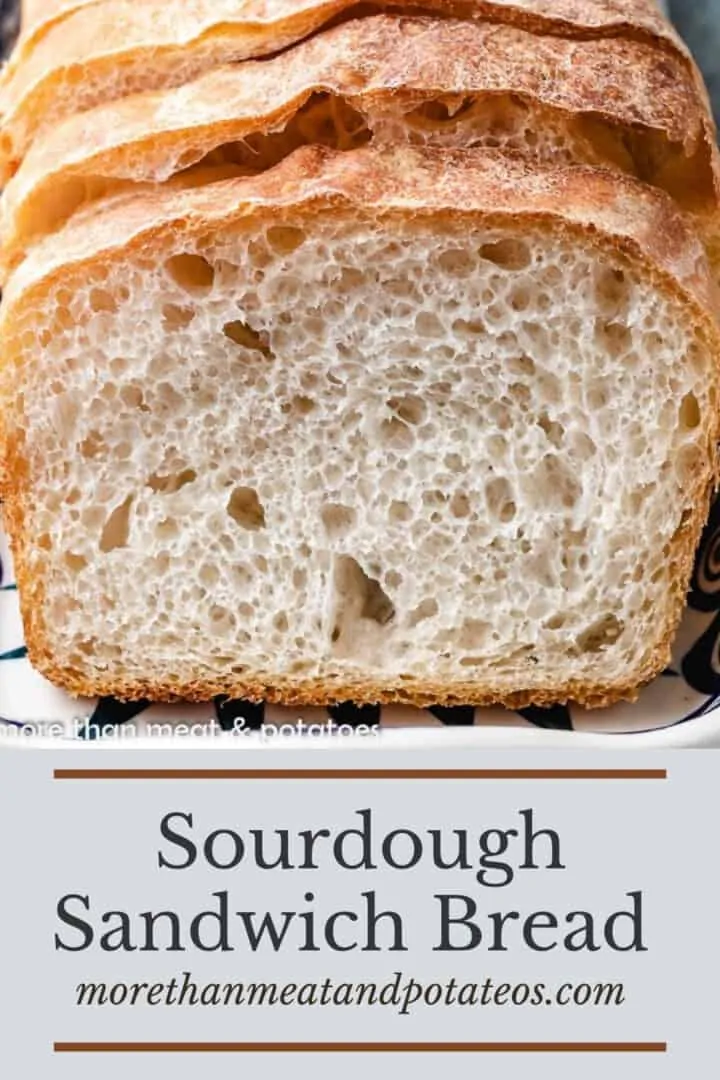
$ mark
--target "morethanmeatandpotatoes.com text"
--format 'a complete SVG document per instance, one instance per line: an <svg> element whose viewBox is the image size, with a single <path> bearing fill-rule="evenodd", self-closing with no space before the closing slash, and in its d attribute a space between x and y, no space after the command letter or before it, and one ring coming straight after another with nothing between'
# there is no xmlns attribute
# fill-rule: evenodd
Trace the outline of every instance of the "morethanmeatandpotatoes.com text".
<svg viewBox="0 0 720 1080"><path fill-rule="evenodd" d="M125 983L82 982L75 987L75 1003L80 1006L251 1007L382 1007L392 1009L400 1015L408 1015L413 1009L425 1007L594 1007L618 1007L626 1004L625 984L608 982L586 983L500 982L488 977L478 981L465 981L453 978L442 981L425 981L396 972L384 981L346 982L328 978L307 982L196 982L190 972L186 971L166 981Z"/></svg>

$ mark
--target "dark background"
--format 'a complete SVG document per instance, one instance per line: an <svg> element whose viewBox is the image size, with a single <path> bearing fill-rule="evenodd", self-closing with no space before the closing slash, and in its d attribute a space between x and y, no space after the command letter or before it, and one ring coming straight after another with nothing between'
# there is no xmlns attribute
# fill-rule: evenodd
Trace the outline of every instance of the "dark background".
<svg viewBox="0 0 720 1080"><path fill-rule="evenodd" d="M716 118L720 121L720 0L670 0L667 5L678 28L690 45L703 71L713 99ZM0 42L5 52L16 31L18 0L0 0Z"/></svg>
<svg viewBox="0 0 720 1080"><path fill-rule="evenodd" d="M669 7L672 18L692 49L702 69L713 99L716 119L720 122L720 0L670 0Z"/></svg>

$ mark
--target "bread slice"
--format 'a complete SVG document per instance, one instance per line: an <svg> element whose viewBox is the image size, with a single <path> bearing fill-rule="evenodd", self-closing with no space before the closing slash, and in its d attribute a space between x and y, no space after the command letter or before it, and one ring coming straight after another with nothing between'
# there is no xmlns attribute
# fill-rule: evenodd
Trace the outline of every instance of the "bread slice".
<svg viewBox="0 0 720 1080"><path fill-rule="evenodd" d="M180 5L161 0L97 0L81 6L73 0L59 10L51 5L47 19L32 23L27 37L22 38L8 67L0 96L0 112L5 116L0 144L0 180L12 174L36 134L52 129L60 119L127 94L183 84L218 65L273 53L294 43L335 19L348 19L359 13L389 8L418 10L442 15L485 19L565 36L598 37L620 36L660 42L671 54L682 54L697 81L701 81L684 45L651 0L481 0L420 0L419 5L383 0L369 5L343 0L186 0Z"/></svg>
<svg viewBox="0 0 720 1080"><path fill-rule="evenodd" d="M713 289L702 249L668 197L627 178L587 167L543 167L501 152L303 148L261 177L184 190L160 190L87 216L34 250L9 281L1 318L6 517L13 544L31 662L72 693L203 700L219 694L289 703L365 702L546 704L572 698L594 707L632 696L667 663L715 477L720 346Z"/></svg>
<svg viewBox="0 0 720 1080"><path fill-rule="evenodd" d="M36 141L3 196L0 236L5 270L19 263L30 244L59 228L78 208L98 198L180 175L181 183L218 177L217 170L244 176L266 170L302 144L317 143L348 150L369 141L450 147L491 146L520 150L542 160L604 164L666 189L695 216L720 269L720 168L712 124L684 61L654 46L621 39L582 41L534 35L515 27L476 22L382 15L344 23L273 58L220 68L181 88L133 96L73 117Z"/></svg>

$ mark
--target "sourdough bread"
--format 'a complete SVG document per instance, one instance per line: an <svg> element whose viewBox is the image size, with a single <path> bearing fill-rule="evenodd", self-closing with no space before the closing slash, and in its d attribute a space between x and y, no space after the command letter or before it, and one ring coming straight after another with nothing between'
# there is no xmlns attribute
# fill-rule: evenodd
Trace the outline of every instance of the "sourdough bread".
<svg viewBox="0 0 720 1080"><path fill-rule="evenodd" d="M714 481L719 418L717 302L703 250L667 195L603 169L541 166L499 152L304 148L262 176L184 190L161 189L88 214L33 250L9 281L1 315L6 517L13 543L31 660L71 693L206 699L218 693L289 703L364 702L548 704L571 698L595 706L630 697L666 665Z"/></svg>

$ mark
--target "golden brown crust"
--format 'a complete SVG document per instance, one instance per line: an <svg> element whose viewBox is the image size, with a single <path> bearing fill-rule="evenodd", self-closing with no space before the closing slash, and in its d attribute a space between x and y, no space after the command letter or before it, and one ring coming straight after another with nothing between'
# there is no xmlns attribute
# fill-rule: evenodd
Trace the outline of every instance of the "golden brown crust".
<svg viewBox="0 0 720 1080"><path fill-rule="evenodd" d="M596 128L601 122L618 131L619 150L642 179L673 187L684 202L703 214L703 226L719 208L718 153L703 104L684 60L642 43L617 39L590 42L532 35L513 26L392 16L378 16L343 25L314 37L273 59L220 68L181 88L132 96L71 118L35 142L4 195L2 235L5 265L12 268L23 255L27 240L53 228L49 221L63 182L88 181L96 188L167 179L181 165L185 168L215 148L253 133L279 130L317 91L338 95L364 115L390 109L397 115L440 95L457 95L462 99L510 93L545 111L529 118L530 125L587 119L591 130L577 132L578 155L612 165L613 141ZM668 162L673 166L672 182L667 179Z"/></svg>
<svg viewBox="0 0 720 1080"><path fill-rule="evenodd" d="M660 38L676 45L680 40L658 10L655 0L436 0L431 0L432 10L452 12L457 8L461 17L508 22L542 32L557 32L576 35L621 36L648 39ZM32 36L35 41L48 29L83 9L116 2L116 0L22 0L22 28L25 41ZM248 19L272 19L288 9L287 0L277 0L273 3L242 0L216 0L215 7L219 18L233 17L239 14ZM157 6L157 0L134 0L135 8ZM404 3L399 0L395 7L421 9L424 3Z"/></svg>
<svg viewBox="0 0 720 1080"><path fill-rule="evenodd" d="M466 0L466 7L469 12L483 14L482 9L506 7L512 10L515 18L561 19L574 28L588 30L600 26L629 24L657 32L664 21L654 0L491 0L483 5L482 0ZM22 0L23 25L25 30L55 22L81 9L103 3L108 0ZM222 0L218 0L217 9L222 14L241 7L241 3L223 6ZM152 0L135 0L137 6L154 2ZM279 5L270 3L262 5L268 10ZM252 5L245 2L244 9L252 12ZM418 4L406 3L406 7L418 8Z"/></svg>
<svg viewBox="0 0 720 1080"><path fill-rule="evenodd" d="M222 63L268 54L291 45L336 18L349 17L360 8L351 0L194 0L180 8L163 0L95 0L76 11L73 7L30 30L30 39L21 39L3 78L1 110L5 116L5 129L0 147L0 165L7 176L16 168L35 134L75 111L72 93L67 98L60 94L75 85L81 72L83 92L90 95L83 108L133 92L180 84ZM512 3L497 0L420 0L419 8L430 13L504 23L542 33L591 38L618 37L656 43L675 55L682 55L700 86L700 79L685 47L652 0L522 0ZM379 0L375 8L409 8L399 0ZM123 84L116 82L122 71Z"/></svg>
<svg viewBox="0 0 720 1080"><path fill-rule="evenodd" d="M720 316L718 293L712 280L702 246L669 196L619 174L584 166L541 166L520 156L485 150L438 151L401 148L380 150L368 148L343 154L316 147L303 147L266 174L197 188L157 188L138 196L101 204L76 218L56 236L36 246L7 283L0 320L0 339L11 334L14 304L41 303L53 281L75 267L92 266L114 252L138 249L164 229L182 233L199 227L208 229L288 206L328 212L336 207L399 214L411 217L464 214L556 221L594 233L612 236L617 247L640 254L694 298L701 310Z"/></svg>
<svg viewBox="0 0 720 1080"><path fill-rule="evenodd" d="M10 282L0 328L4 346L5 380L23 355L23 332L32 325L33 312L60 282L67 288L101 270L104 263L139 252L161 254L168 236L192 235L292 213L312 222L333 213L435 220L438 226L465 218L520 230L530 226L577 237L589 246L622 255L664 295L676 298L716 359L720 360L720 336L713 317L714 289L702 251L668 197L608 172L581 167L543 168L501 154L356 151L339 155L313 148L301 150L272 172L252 181L232 181L207 189L177 192L160 191L148 198L138 198L70 226L59 240L38 247ZM688 505L694 508L679 527L667 553L669 590L657 615L657 633L635 670L617 683L568 684L502 687L470 683L444 685L431 678L409 682L268 682L250 678L212 681L186 676L130 681L117 673L112 676L67 669L55 658L51 631L44 621L44 579L29 568L37 562L27 524L31 495L28 463L23 454L22 432L7 431L6 513L13 544L31 661L53 681L76 695L109 694L130 698L206 700L219 693L289 704L322 704L346 699L414 704L550 704L570 698L593 708L630 698L665 666L683 607L693 560L715 482L720 410L706 410L706 456L699 457L696 475L688 487Z"/></svg>

